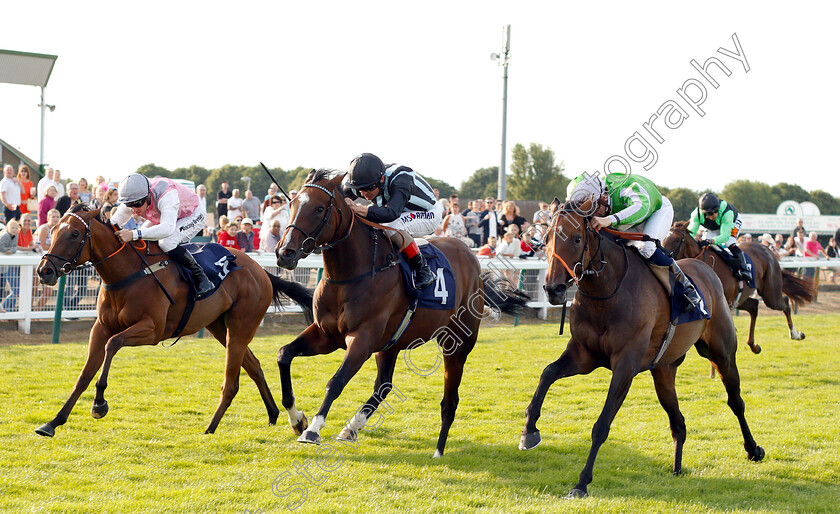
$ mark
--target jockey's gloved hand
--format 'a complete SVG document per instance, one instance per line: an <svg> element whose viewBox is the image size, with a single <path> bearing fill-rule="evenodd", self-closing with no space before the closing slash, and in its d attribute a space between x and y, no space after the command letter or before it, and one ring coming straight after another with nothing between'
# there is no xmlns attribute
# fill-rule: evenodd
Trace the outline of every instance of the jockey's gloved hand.
<svg viewBox="0 0 840 514"><path fill-rule="evenodd" d="M710 240L702 240L698 242L698 244L701 248L709 246L710 246L714 243Z"/></svg>

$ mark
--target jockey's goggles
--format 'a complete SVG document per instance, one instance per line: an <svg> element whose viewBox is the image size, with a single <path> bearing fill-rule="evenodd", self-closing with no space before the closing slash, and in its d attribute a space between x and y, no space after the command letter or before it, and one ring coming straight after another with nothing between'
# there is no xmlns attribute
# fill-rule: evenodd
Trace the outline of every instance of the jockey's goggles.
<svg viewBox="0 0 840 514"><path fill-rule="evenodd" d="M128 202L127 201L126 206L130 208L138 208L142 207L145 203L147 199L148 198L144 198L132 202Z"/></svg>
<svg viewBox="0 0 840 514"><path fill-rule="evenodd" d="M373 191L379 187L379 182L376 182L368 186L357 188L361 191L369 192Z"/></svg>

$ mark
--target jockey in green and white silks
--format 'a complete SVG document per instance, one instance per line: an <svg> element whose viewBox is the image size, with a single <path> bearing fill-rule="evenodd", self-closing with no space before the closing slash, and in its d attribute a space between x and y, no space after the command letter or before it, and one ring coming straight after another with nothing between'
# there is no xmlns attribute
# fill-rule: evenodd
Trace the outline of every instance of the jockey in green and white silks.
<svg viewBox="0 0 840 514"><path fill-rule="evenodd" d="M642 232L650 237L661 241L667 236L673 221L673 208L669 200L661 194L653 182L643 176L616 173L605 175L584 173L571 181L567 188L567 202L578 204L593 197L599 206L591 218L590 225L596 229L608 227L625 232ZM699 294L673 259L665 253L653 241L632 241L627 243L638 248L642 256L655 265L669 267L677 279L683 284L689 309L701 304Z"/></svg>
<svg viewBox="0 0 840 514"><path fill-rule="evenodd" d="M698 207L692 211L687 229L693 238L697 236L701 226L705 228L702 238L711 244L715 244L721 248L728 248L734 258L729 263L736 271L736 277L745 280L751 280L751 274L744 255L736 243L742 222L738 212L735 207L720 199L712 193L706 193L700 197Z"/></svg>

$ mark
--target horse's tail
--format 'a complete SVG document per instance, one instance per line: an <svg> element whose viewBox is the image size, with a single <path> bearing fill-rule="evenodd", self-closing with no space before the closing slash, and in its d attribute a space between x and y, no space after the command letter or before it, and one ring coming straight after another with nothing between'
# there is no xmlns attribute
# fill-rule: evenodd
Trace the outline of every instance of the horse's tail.
<svg viewBox="0 0 840 514"><path fill-rule="evenodd" d="M784 294L789 297L792 302L797 306L812 302L814 298L814 284L812 280L808 278L800 277L782 268L782 289Z"/></svg>
<svg viewBox="0 0 840 514"><path fill-rule="evenodd" d="M273 292L273 302L279 309L280 303L284 295L302 307L308 323L312 323L314 320L312 307L313 299L313 291L296 282L285 280L266 271L267 274L272 284Z"/></svg>
<svg viewBox="0 0 840 514"><path fill-rule="evenodd" d="M484 287L484 296L486 306L497 311L514 315L518 315L523 311L530 311L536 314L535 310L527 305L530 298L527 294L517 288L507 280L497 273L488 271L483 273L481 276Z"/></svg>

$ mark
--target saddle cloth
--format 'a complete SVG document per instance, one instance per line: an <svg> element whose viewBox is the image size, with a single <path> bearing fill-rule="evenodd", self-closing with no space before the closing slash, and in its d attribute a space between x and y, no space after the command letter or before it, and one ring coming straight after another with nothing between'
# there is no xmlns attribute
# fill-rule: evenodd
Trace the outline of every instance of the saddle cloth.
<svg viewBox="0 0 840 514"><path fill-rule="evenodd" d="M431 270L438 277L433 284L420 291L414 290L412 278L412 270L404 258L399 260L407 293L410 299L417 299L419 308L450 310L454 308L456 288L454 274L446 256L436 247L432 244L424 244L419 247Z"/></svg>
<svg viewBox="0 0 840 514"><path fill-rule="evenodd" d="M683 309L687 303L684 297L684 287L681 282L677 281L674 282L672 294L670 300L671 300L670 319L671 323L676 325L703 319L710 319L710 314L706 308L706 304L705 297L700 289L696 285L693 279L686 274L687 278L695 287L701 299L700 304L686 313Z"/></svg>
<svg viewBox="0 0 840 514"><path fill-rule="evenodd" d="M202 297L206 298L214 294L221 284L231 271L241 268L235 265L235 257L229 252L227 248L215 243L197 244L193 244L182 245L194 258L199 265L204 269L205 274L214 286L211 292ZM186 269L176 263L180 273L186 282L194 286L191 275Z"/></svg>

